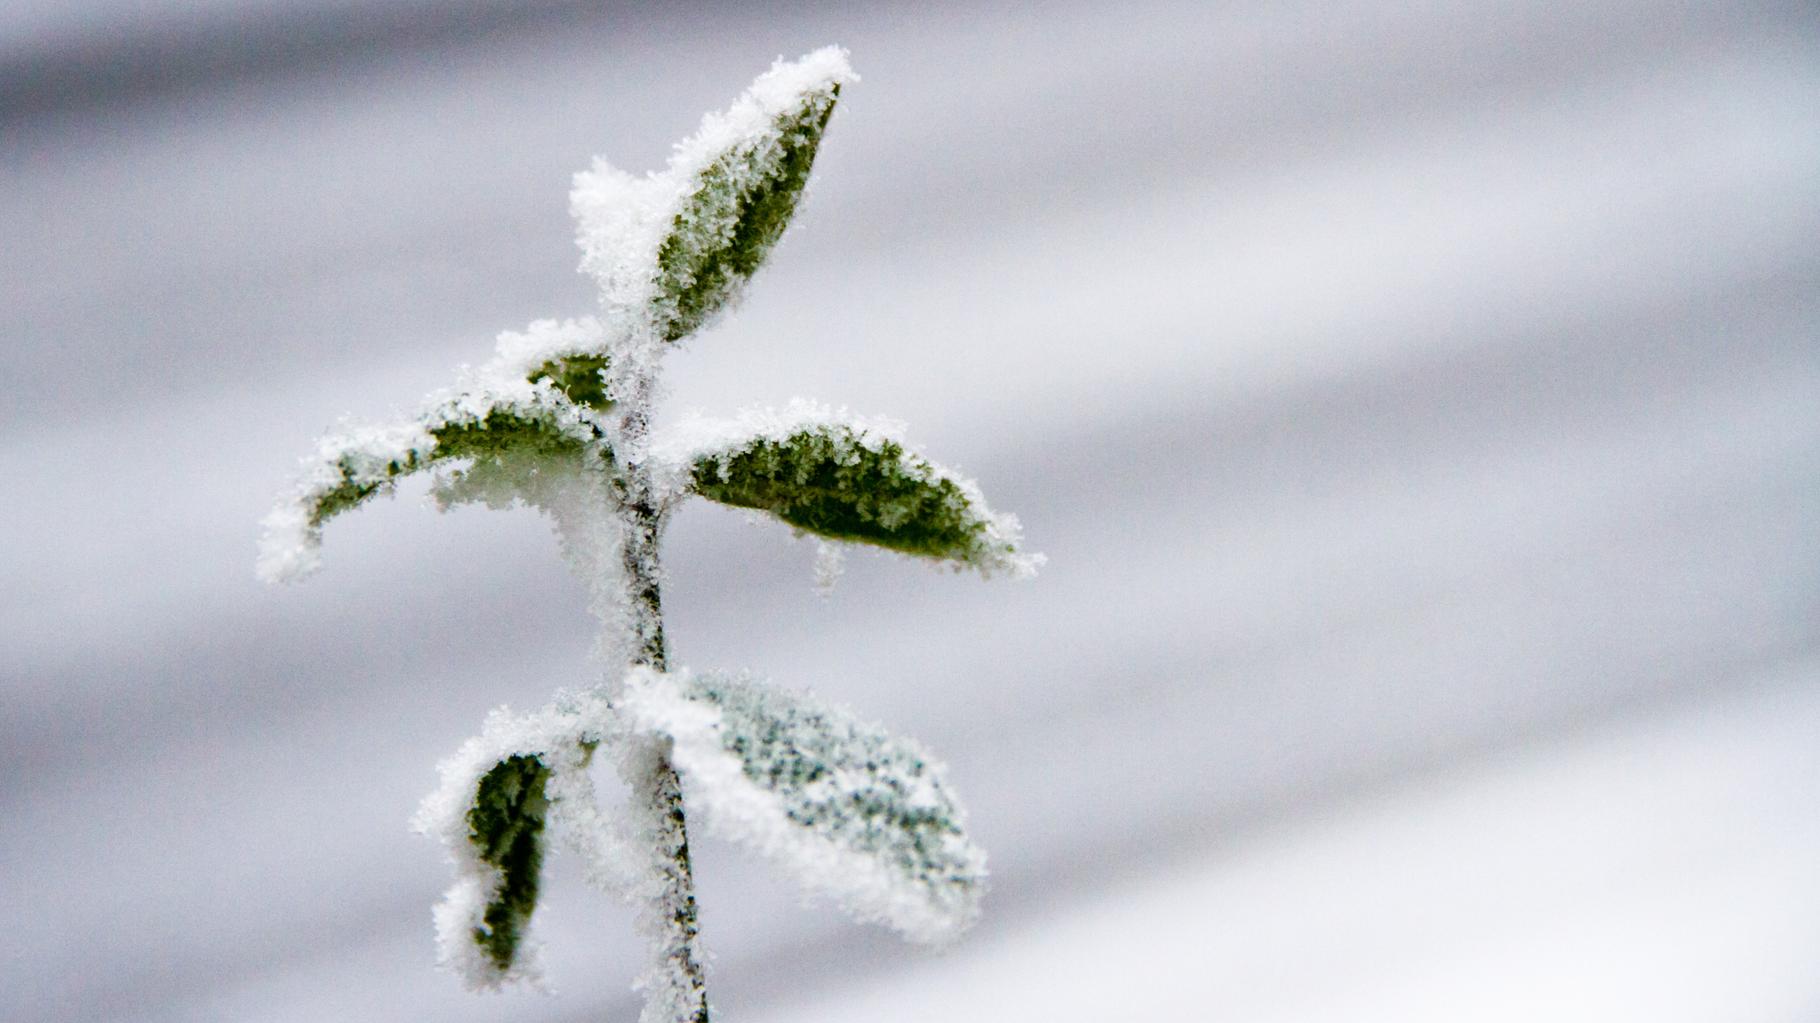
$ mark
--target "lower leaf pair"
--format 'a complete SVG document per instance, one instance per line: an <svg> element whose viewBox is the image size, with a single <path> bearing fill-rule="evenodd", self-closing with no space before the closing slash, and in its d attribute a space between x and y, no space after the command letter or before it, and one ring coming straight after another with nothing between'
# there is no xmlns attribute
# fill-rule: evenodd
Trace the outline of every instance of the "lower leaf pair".
<svg viewBox="0 0 1820 1023"><path fill-rule="evenodd" d="M812 893L832 897L856 917L892 927L912 940L933 943L955 936L975 919L985 876L984 854L964 833L964 813L944 779L944 768L917 745L817 701L746 677L633 669L612 701L594 693L566 695L530 716L495 710L481 733L441 766L442 783L421 808L414 824L444 841L458 875L436 911L440 960L476 989L539 977L529 923L536 904L544 852L551 837L582 855L591 882L636 902L649 890L650 837L606 820L598 808L588 767L600 747L616 752L623 771L659 743L683 780L686 806L714 832L763 853Z"/></svg>

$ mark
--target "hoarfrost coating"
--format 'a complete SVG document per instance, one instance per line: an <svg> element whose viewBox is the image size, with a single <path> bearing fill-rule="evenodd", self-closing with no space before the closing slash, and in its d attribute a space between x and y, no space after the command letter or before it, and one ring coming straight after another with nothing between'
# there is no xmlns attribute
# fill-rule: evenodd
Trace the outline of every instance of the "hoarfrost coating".
<svg viewBox="0 0 1820 1023"><path fill-rule="evenodd" d="M295 581L320 568L321 528L326 520L390 490L397 479L451 458L485 459L505 453L504 436L519 434L535 438L530 446L551 453L565 449L579 450L600 441L601 429L585 410L566 399L550 383L485 373L462 390L432 394L414 421L377 425L346 424L318 442L316 451L304 459L294 491L265 518L257 565L260 577L268 581Z"/></svg>
<svg viewBox="0 0 1820 1023"><path fill-rule="evenodd" d="M769 857L812 893L828 894L859 919L887 924L913 940L931 944L953 938L976 919L985 876L985 854L964 834L965 813L945 782L946 769L916 743L893 736L834 707L744 677L681 672L664 675L641 672L627 684L626 709L635 727L667 736L673 744L671 758L682 774L690 804L704 808L710 828Z"/></svg>
<svg viewBox="0 0 1820 1023"><path fill-rule="evenodd" d="M583 695L564 707L552 706L530 715L515 715L503 706L490 713L481 732L439 765L440 786L426 798L411 822L415 830L441 841L456 876L434 913L439 963L457 974L472 990L491 989L510 979L541 983L537 940L529 934L515 940L515 954L507 960L489 954L487 941L503 926L528 927L529 918L503 922L502 898L510 880L498 862L490 862L474 838L478 796L483 780L502 764L521 758L534 758L550 776L538 796L549 801L548 817L572 847L590 854L590 879L623 889L628 885L620 843L607 833L594 806L592 784L586 770L591 748L600 742L609 723L607 705L600 697Z"/></svg>
<svg viewBox="0 0 1820 1023"><path fill-rule="evenodd" d="M986 575L1030 576L1043 559L1025 550L1016 518L990 510L977 484L906 445L900 426L807 402L654 431L651 420L664 350L731 308L790 222L842 84L854 80L843 51L830 47L766 72L726 113L709 115L660 172L638 179L600 163L577 177L572 198L585 270L600 284L601 316L538 322L498 337L494 358L427 399L417 416L385 426L342 425L306 457L297 483L266 519L257 568L268 581L295 579L317 568L324 523L393 489L400 478L428 471L437 505L533 506L551 517L565 559L587 586L606 672L597 684L524 716L500 707L440 770L440 783L414 821L446 847L455 878L434 911L439 961L475 989L540 979L534 918L549 839L581 856L589 883L636 905L649 956L633 985L645 993L644 1023L706 1023L709 1013L685 812L685 793L711 826L775 861L812 892L831 895L851 913L925 943L954 937L976 918L985 875L985 855L965 836L963 811L927 752L836 710L742 677L673 671L663 624L661 538L675 506L692 496L770 515L819 540L818 583L831 588L844 544L864 544ZM625 813L610 821L599 807L587 768L597 751L609 757L631 793Z"/></svg>
<svg viewBox="0 0 1820 1023"><path fill-rule="evenodd" d="M591 169L576 174L570 201L582 253L581 269L597 280L604 314L615 341L673 340L701 326L735 302L749 272L729 275L703 309L685 310L683 298L700 275L699 259L680 259L666 267L664 249L694 257L726 248L740 226L738 197L784 182L792 208L808 172L783 174L793 135L800 135L806 118L825 123L841 84L857 81L842 48L829 46L789 63L780 60L724 112L706 114L696 134L677 144L664 171L636 178L597 157ZM773 233L759 240L752 267L778 238ZM681 279L663 280L666 269ZM606 352L623 358L634 352Z"/></svg>
<svg viewBox="0 0 1820 1023"><path fill-rule="evenodd" d="M1023 549L1020 524L1014 515L992 512L975 481L928 460L902 439L903 427L893 420L868 418L798 398L782 410L750 408L731 420L692 419L664 432L651 451L670 493L697 493L727 504L770 512L795 527L826 538L862 542L994 576L1030 577L1045 559Z"/></svg>
<svg viewBox="0 0 1820 1023"><path fill-rule="evenodd" d="M676 671L662 674L642 665L625 677L619 708L598 691L566 694L536 713L519 715L502 706L489 715L482 732L439 766L440 784L413 817L413 828L442 842L456 877L434 912L439 962L477 991L513 980L542 982L529 912L517 919L511 902L514 885L534 902L542 844L530 858L504 864L483 838L484 792L507 764L535 761L535 824L525 841L535 842L546 827L563 846L580 855L590 884L647 909L644 915L660 919L672 911L662 879L668 860L647 854L655 829L638 823L645 810L614 826L601 815L587 769L596 748L608 747L627 782L635 782L663 748L684 777L689 804L704 809L711 828L775 861L810 892L828 895L861 920L883 923L919 942L938 943L956 936L976 919L985 876L985 855L964 833L965 813L945 782L946 769L920 746L857 720L842 710L741 677ZM509 956L489 954L502 927L513 929ZM507 876L514 866L530 871L526 878Z"/></svg>

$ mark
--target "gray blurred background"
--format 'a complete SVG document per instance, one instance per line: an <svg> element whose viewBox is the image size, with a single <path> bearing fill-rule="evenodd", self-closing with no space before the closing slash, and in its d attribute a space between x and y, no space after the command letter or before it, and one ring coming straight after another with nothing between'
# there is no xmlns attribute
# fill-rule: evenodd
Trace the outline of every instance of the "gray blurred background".
<svg viewBox="0 0 1820 1023"><path fill-rule="evenodd" d="M0 1016L10 1020L631 1020L638 955L630 918L557 857L539 920L556 995L471 996L433 968L428 910L447 876L436 847L404 826L434 768L500 702L523 708L590 678L591 625L543 521L530 512L431 514L419 485L328 530L325 572L302 587L263 589L251 575L256 523L317 435L343 413L383 418L487 355L496 331L592 309L565 214L569 175L595 153L642 170L777 57L843 43L864 79L844 95L806 209L739 314L671 359L668 415L811 397L904 419L930 456L968 470L1052 560L1034 582L984 584L887 557L856 556L831 600L811 592L812 547L719 507L690 507L670 531L668 604L677 659L814 687L944 754L996 874L982 926L946 954L922 952L814 906L742 851L705 839L698 851L714 995L723 1020L1820 1020L1820 19L1802 2L717 5L397 0L18 0L0 7L0 758Z"/></svg>

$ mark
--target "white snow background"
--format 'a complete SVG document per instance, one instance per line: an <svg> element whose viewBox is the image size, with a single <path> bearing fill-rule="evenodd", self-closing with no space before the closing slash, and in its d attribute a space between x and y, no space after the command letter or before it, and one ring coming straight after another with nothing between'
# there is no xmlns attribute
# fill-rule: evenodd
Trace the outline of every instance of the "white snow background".
<svg viewBox="0 0 1820 1023"><path fill-rule="evenodd" d="M677 662L811 687L941 754L994 872L981 924L956 947L933 954L815 907L757 858L704 838L697 857L719 1020L1809 1020L1820 1018L1820 93L1820 19L1806 3L1521 2L842 5L29 0L0 8L0 907L0 1018L11 1020L630 1020L639 953L629 916L556 854L538 921L554 995L472 996L433 966L430 908L447 879L438 848L405 825L445 757L501 702L524 710L593 675L585 600L535 513L430 512L421 483L328 527L322 573L300 587L266 588L252 574L258 522L321 431L345 412L382 419L486 358L498 331L593 310L566 213L569 177L594 155L644 169L778 57L842 43L864 79L843 94L803 210L739 313L669 360L670 415L810 398L900 420L931 458L965 469L1051 560L1032 582L990 582L854 555L831 599L813 592L815 545L700 503L669 531L667 607Z"/></svg>

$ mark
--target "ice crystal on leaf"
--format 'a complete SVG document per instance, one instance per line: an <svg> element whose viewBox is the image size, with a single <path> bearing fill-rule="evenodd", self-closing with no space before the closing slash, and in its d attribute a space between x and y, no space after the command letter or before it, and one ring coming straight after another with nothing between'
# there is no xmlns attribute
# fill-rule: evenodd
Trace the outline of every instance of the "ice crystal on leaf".
<svg viewBox="0 0 1820 1023"><path fill-rule="evenodd" d="M541 321L499 336L495 356L405 419L383 426L345 425L322 440L266 522L257 567L268 581L296 579L317 568L324 524L425 471L439 507L529 505L547 513L601 623L602 681L527 715L501 708L440 768L441 782L414 820L444 845L456 876L434 913L440 961L476 989L538 978L535 916L544 857L552 845L579 854L590 883L637 905L650 961L634 984L646 993L643 1023L708 1023L684 798L715 828L773 859L811 890L830 895L855 914L927 943L954 935L974 919L985 873L942 769L922 748L821 704L744 677L671 671L661 609L660 538L675 506L695 496L774 517L823 544L817 575L831 587L843 544L863 544L983 574L1031 575L1042 559L1024 548L1016 518L990 510L977 485L905 444L898 427L808 403L660 430L651 425L663 354L732 307L793 217L843 85L855 81L842 50L830 47L764 73L726 112L709 115L660 172L636 178L599 161L576 177L571 197L584 270L599 283L599 317ZM597 803L588 764L603 753L631 792L624 812L610 818Z"/></svg>

